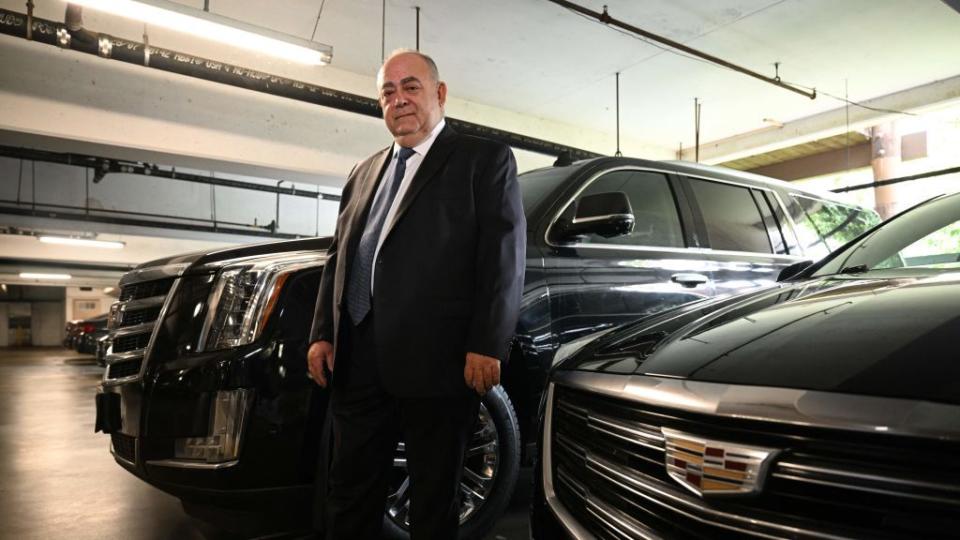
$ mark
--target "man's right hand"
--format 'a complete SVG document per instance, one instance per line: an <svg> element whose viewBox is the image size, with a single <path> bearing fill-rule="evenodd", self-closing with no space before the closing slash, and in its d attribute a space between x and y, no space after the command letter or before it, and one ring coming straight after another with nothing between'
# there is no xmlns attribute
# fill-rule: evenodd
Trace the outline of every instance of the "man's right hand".
<svg viewBox="0 0 960 540"><path fill-rule="evenodd" d="M334 369L334 362L333 345L327 341L320 340L312 343L309 348L307 356L307 360L309 372L314 381L321 387L326 387L328 383L327 374L332 374Z"/></svg>

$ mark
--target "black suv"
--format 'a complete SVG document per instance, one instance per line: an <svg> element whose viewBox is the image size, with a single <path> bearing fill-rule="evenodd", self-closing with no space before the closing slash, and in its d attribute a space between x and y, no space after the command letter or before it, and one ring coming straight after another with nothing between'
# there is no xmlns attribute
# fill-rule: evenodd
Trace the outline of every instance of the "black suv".
<svg viewBox="0 0 960 540"><path fill-rule="evenodd" d="M558 350L575 346L582 337L697 300L773 284L780 271L805 259L818 258L880 221L876 213L755 175L679 162L658 162L624 158L599 158L563 166L540 169L519 176L528 226L525 287L515 341L499 387L484 398L474 438L469 447L462 486L462 536L479 538L502 513L512 492L520 465L535 456L537 410L547 373ZM148 262L123 277L120 301L112 307L108 366L98 398L98 427L112 435L112 451L118 463L146 481L182 499L188 512L209 517L224 509L308 506L317 467L327 396L306 377L306 340L328 239L320 238L256 245ZM387 533L404 535L407 499L402 444L398 447L395 488L384 516Z"/></svg>
<svg viewBox="0 0 960 540"><path fill-rule="evenodd" d="M953 460L960 450L960 368L955 351L960 319L960 194L939 197L892 218L819 262L777 285L727 298L709 299L618 328L557 358L544 403L541 467L537 466L532 521L534 538L800 538L956 538L960 519L960 467Z"/></svg>

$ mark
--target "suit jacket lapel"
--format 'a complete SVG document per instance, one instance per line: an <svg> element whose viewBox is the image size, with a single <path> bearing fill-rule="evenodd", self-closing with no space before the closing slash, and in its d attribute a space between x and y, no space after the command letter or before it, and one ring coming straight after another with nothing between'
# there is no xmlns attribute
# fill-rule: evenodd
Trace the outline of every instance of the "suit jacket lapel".
<svg viewBox="0 0 960 540"><path fill-rule="evenodd" d="M371 162L367 170L362 173L362 177L357 179L360 183L357 190L357 195L354 199L354 207L350 222L350 227L346 237L351 239L348 249L351 258L354 250L363 232L362 228L365 223L365 217L368 213L375 195L377 187L384 172L389 163L389 158L392 152L392 145L380 152ZM358 233L354 234L358 227L362 227Z"/></svg>
<svg viewBox="0 0 960 540"><path fill-rule="evenodd" d="M455 145L453 143L456 137L456 132L447 124L438 135L417 171L402 199L393 219L388 225L387 236L396 223L400 220L411 205L421 190L434 178L453 150Z"/></svg>

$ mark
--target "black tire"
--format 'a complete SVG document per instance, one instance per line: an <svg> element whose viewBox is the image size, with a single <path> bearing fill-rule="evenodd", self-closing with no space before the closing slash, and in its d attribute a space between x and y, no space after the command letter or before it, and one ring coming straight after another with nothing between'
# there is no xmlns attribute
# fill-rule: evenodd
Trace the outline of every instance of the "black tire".
<svg viewBox="0 0 960 540"><path fill-rule="evenodd" d="M479 540L491 529L507 508L514 491L520 469L520 437L518 420L509 396L501 386L496 386L481 399L481 408L474 437L468 445L464 466L465 470L479 469L483 472L493 470L488 482L478 482L476 477L465 478L461 482L461 494L464 498L462 505L459 540ZM391 540L409 540L409 530L399 522L406 522L404 512L392 512L403 505L402 485L406 477L405 471L399 471L398 479L391 487L391 494L384 517L384 535ZM467 488L485 488L487 494L482 501L474 497L464 496ZM491 467L491 452L482 448L491 446L485 422L493 428L492 453L496 461ZM398 446L398 452L402 452L402 446ZM476 475L481 478L486 475Z"/></svg>

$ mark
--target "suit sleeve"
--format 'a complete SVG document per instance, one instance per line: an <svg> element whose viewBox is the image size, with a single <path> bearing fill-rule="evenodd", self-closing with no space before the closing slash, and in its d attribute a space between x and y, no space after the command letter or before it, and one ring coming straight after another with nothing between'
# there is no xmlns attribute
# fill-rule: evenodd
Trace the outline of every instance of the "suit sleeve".
<svg viewBox="0 0 960 540"><path fill-rule="evenodd" d="M352 188L355 166L348 177L348 181L342 192L338 213L337 226L334 232L332 241L327 250L327 258L322 273L317 296L314 315L309 337L309 343L322 340L333 343L335 336L333 303L335 278L340 240L340 234L339 225L345 209L348 205Z"/></svg>
<svg viewBox="0 0 960 540"><path fill-rule="evenodd" d="M526 226L519 186L516 176L516 164L512 151L506 145L499 145L487 160L489 164L477 179L475 194L478 229L478 243L476 252L477 286L473 313L467 341L467 351L506 360L517 323L525 270Z"/></svg>

